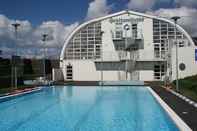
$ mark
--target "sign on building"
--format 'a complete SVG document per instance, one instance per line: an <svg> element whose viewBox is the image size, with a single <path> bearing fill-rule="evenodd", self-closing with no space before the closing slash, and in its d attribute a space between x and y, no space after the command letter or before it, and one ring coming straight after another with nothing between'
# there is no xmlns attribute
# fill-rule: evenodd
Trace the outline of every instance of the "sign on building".
<svg viewBox="0 0 197 131"><path fill-rule="evenodd" d="M197 49L195 49L195 60L197 63Z"/></svg>

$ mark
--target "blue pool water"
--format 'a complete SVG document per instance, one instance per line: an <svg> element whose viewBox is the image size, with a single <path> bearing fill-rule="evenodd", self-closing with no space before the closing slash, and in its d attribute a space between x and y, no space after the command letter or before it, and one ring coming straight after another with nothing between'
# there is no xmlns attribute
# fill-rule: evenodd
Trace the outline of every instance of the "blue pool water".
<svg viewBox="0 0 197 131"><path fill-rule="evenodd" d="M20 97L7 101L0 103L0 131L179 131L175 125L158 103L156 101L147 88L141 87L57 87L55 88L46 88L39 92L38 92Z"/></svg>

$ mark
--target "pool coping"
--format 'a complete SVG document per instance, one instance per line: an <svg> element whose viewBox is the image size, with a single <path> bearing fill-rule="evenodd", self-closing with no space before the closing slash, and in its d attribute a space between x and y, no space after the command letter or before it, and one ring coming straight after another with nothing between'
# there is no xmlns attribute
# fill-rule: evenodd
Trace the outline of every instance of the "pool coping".
<svg viewBox="0 0 197 131"><path fill-rule="evenodd" d="M147 88L151 93L157 101L163 108L173 121L177 127L180 131L192 131L192 130L179 116L175 113L176 112L172 110L161 98L152 88L148 87Z"/></svg>
<svg viewBox="0 0 197 131"><path fill-rule="evenodd" d="M37 87L37 88L32 90L18 93L10 95L1 96L0 99L0 103L3 102L7 101L11 99L13 99L17 97L18 97L29 94L39 91L44 87Z"/></svg>

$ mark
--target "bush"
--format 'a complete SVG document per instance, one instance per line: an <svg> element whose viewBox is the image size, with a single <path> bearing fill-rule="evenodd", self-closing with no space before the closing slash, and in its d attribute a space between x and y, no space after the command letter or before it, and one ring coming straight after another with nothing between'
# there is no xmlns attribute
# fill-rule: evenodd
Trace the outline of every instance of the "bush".
<svg viewBox="0 0 197 131"><path fill-rule="evenodd" d="M183 79L181 79L179 80L179 84L180 88L188 89L189 90L194 91L197 95L197 75L189 77L187 77ZM173 80L173 84L177 85L176 84L176 79L174 82Z"/></svg>

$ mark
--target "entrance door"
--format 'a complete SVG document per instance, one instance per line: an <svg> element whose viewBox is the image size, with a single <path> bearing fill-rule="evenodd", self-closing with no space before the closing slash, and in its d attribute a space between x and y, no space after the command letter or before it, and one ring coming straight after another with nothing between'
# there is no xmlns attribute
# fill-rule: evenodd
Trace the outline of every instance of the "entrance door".
<svg viewBox="0 0 197 131"><path fill-rule="evenodd" d="M73 68L71 64L70 64L66 66L66 79L69 80L73 80Z"/></svg>

